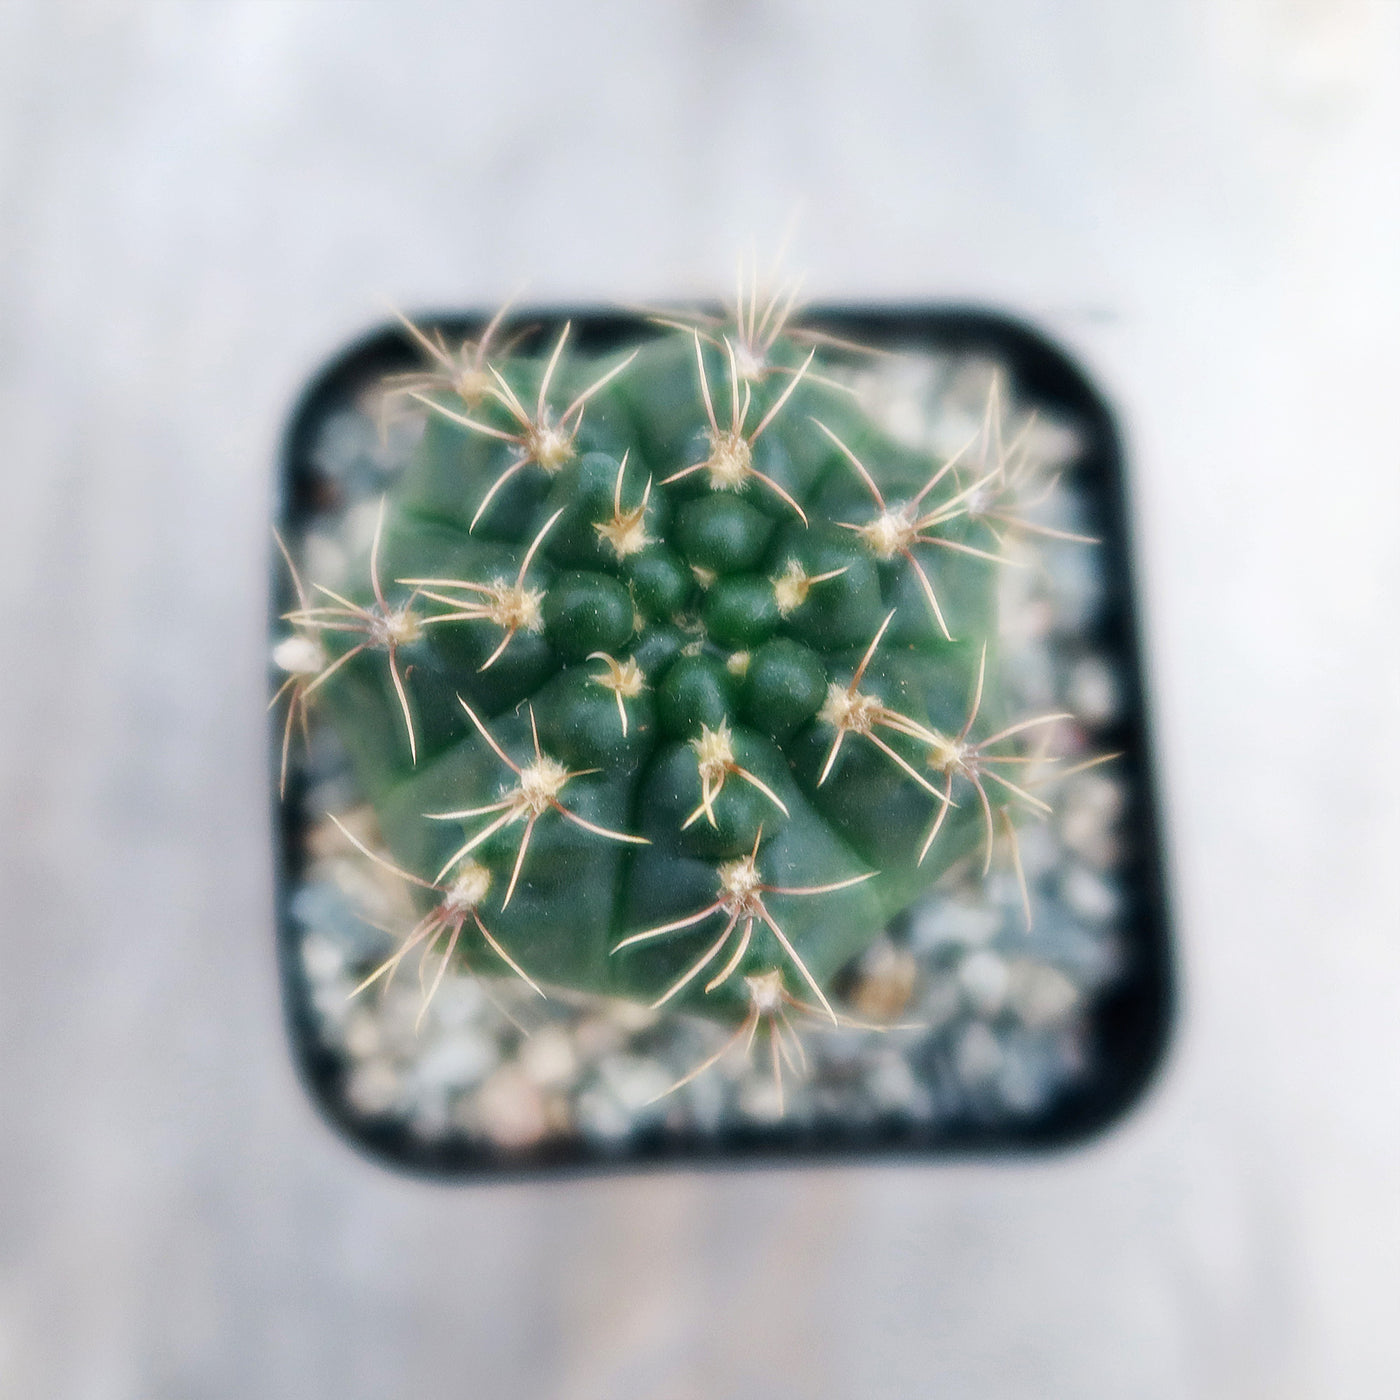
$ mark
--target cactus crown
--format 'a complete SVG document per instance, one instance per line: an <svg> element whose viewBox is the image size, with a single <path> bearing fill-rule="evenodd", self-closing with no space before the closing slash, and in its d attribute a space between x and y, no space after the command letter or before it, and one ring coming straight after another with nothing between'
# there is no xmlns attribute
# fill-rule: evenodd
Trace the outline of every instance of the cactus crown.
<svg viewBox="0 0 1400 1400"><path fill-rule="evenodd" d="M363 985L388 980L409 953L439 959L428 997L450 963L522 980L544 997L556 989L664 1004L732 1023L735 1043L768 1026L775 1073L796 1061L792 1017L837 1024L840 972L956 861L988 869L998 845L1016 868L1015 823L1047 808L1028 776L1064 715L1004 713L998 688L997 589L1014 538L1050 532L1031 517L1037 488L1014 443L1003 442L995 388L982 427L951 456L909 447L885 432L843 380L852 352L791 330L792 296L743 303L727 320L672 318L629 355L570 354L568 326L537 356L495 344L502 321L459 350L410 326L432 363L394 388L426 410L420 447L378 511L356 588L303 587L274 656L287 705L281 755L285 784L292 730L312 703L325 708L373 805L388 853L345 837L414 888L422 917Z"/></svg>

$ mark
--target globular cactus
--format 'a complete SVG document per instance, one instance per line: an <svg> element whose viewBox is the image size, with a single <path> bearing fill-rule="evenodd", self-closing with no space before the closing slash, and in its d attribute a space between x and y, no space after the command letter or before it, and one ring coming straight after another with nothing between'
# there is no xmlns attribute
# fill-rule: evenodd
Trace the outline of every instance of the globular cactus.
<svg viewBox="0 0 1400 1400"><path fill-rule="evenodd" d="M360 850L413 885L423 917L368 981L384 980L413 952L485 976L519 977L544 997L559 989L669 1006L732 1024L736 1042L769 1027L776 1066L794 1017L839 1024L838 974L957 860L989 867L996 844L1015 862L1015 821L1046 806L1023 779L1028 749L1061 716L1007 714L999 695L996 600L1007 535L1040 529L1023 516L1030 489L995 409L963 452L943 460L900 444L878 427L840 377L852 351L788 328L789 302L748 300L727 320L673 317L629 354L574 354L567 325L534 356L494 347L501 326L457 351L414 330L432 361L397 390L428 409L420 447L384 502L358 593L304 590L276 656L285 673L284 780L291 729L313 704L341 736L386 845Z"/></svg>

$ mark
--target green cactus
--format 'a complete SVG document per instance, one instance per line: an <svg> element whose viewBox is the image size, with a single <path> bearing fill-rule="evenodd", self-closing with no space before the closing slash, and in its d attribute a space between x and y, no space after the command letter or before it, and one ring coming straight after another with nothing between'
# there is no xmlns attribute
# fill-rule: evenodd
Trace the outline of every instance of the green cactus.
<svg viewBox="0 0 1400 1400"><path fill-rule="evenodd" d="M728 321L674 321L625 356L571 355L567 325L541 357L494 350L501 319L459 352L414 330L434 364L396 389L429 409L419 449L383 504L359 592L301 594L276 657L284 672L283 782L292 728L314 704L342 738L388 853L347 838L416 887L423 918L368 981L389 977L409 953L521 980L545 997L555 988L663 1004L734 1024L736 1041L766 1021L776 1050L790 1011L839 1023L834 987L841 970L959 860L989 867L999 835L1015 860L1014 821L1046 804L1018 780L1019 743L1062 716L1004 714L997 682L997 582L1007 533L1037 529L1020 515L1027 489L995 412L962 454L937 461L883 433L839 377L851 354L787 326L788 304L775 300L762 316L754 301Z"/></svg>

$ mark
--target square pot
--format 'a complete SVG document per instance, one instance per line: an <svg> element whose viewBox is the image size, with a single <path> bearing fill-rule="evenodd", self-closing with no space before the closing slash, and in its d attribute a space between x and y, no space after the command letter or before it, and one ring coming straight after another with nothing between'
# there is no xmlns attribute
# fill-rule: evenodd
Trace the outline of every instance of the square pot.
<svg viewBox="0 0 1400 1400"><path fill-rule="evenodd" d="M1074 712L1084 752L1116 757L1071 778L1022 854L1035 920L1025 929L1014 872L1001 864L983 884L956 866L839 975L847 1002L894 1031L842 1027L811 1038L806 1072L788 1076L779 1116L769 1070L725 1061L677 1091L654 1098L727 1039L684 1015L654 1014L613 998L554 996L537 1007L518 985L448 975L418 1029L411 975L385 1000L349 992L395 949L394 936L375 925L387 898L383 869L364 863L325 818L328 811L351 822L360 802L353 765L312 702L307 750L293 734L283 798L275 804L278 942L287 1025L303 1082L324 1116L355 1146L396 1167L458 1178L559 1169L1017 1153L1083 1142L1115 1122L1143 1092L1164 1053L1173 1012L1168 907L1141 666L1120 436L1102 395L1062 350L1029 326L985 309L824 307L804 315L802 326L882 352L875 358L834 350L837 367L876 405L888 430L920 444L981 418L995 384L997 421L1037 419L1027 439L1056 475L1047 518L1098 541L1088 546L1047 533L1025 579L998 586L1004 666L1028 702ZM340 352L312 378L292 413L281 458L277 527L305 577L364 551L367 522L412 455L427 410L384 417L386 379L422 368L423 354L401 327L384 326ZM519 353L546 353L567 319L578 352L623 351L660 333L648 318L586 308L521 312L504 335ZM286 643L286 612L305 606L279 553L275 558L273 644ZM449 346L481 335L486 316L445 314L416 323ZM280 708L271 731L274 800L287 736Z"/></svg>

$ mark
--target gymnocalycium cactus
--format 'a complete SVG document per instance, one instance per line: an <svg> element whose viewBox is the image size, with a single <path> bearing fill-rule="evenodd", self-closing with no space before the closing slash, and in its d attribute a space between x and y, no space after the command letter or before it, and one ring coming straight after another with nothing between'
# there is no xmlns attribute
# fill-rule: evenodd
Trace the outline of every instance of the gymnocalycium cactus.
<svg viewBox="0 0 1400 1400"><path fill-rule="evenodd" d="M571 354L567 325L537 355L497 346L501 317L459 350L410 326L430 364L394 387L398 401L427 408L420 447L382 505L357 592L303 587L274 658L284 674L283 784L293 728L316 705L345 745L388 850L345 838L415 887L422 918L364 985L389 978L408 955L437 960L429 997L449 964L521 979L543 997L560 988L674 1007L734 1025L732 1044L768 1026L776 1066L794 1015L838 1024L837 974L958 860L989 868L998 843L1017 869L1015 821L1048 807L1023 779L1027 743L1051 735L1059 714L1005 714L997 682L997 578L1009 534L1057 533L1024 517L1032 487L1015 443L1003 444L995 392L982 429L956 456L937 460L888 437L838 376L852 350L788 325L792 299L742 295L728 318L671 317L629 354Z"/></svg>

